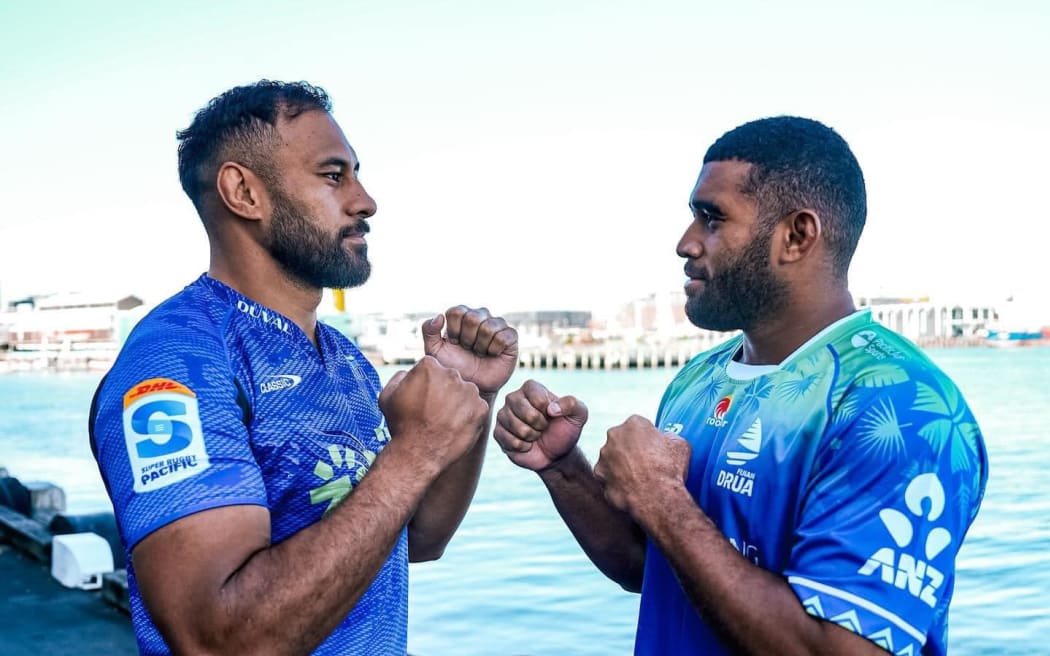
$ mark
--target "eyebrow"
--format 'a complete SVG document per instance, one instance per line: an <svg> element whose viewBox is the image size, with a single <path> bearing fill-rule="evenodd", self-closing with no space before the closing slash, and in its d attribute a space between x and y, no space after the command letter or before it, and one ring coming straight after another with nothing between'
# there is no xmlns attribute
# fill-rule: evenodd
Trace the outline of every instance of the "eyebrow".
<svg viewBox="0 0 1050 656"><path fill-rule="evenodd" d="M336 157L329 157L323 160L318 164L319 168L329 167L330 166L339 168L345 171L351 168L350 162L344 158L335 156ZM356 174L360 168L360 162L355 161L352 168Z"/></svg>
<svg viewBox="0 0 1050 656"><path fill-rule="evenodd" d="M717 216L725 216L725 214L721 207L716 202L694 198L690 200L689 205L690 209L695 213L699 213L701 212Z"/></svg>

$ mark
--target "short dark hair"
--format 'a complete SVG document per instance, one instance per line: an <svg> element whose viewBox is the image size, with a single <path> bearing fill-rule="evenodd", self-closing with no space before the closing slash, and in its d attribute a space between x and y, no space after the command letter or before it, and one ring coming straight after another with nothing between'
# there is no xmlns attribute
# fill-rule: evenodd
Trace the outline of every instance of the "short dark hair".
<svg viewBox="0 0 1050 656"><path fill-rule="evenodd" d="M831 128L815 120L791 116L777 116L748 122L726 133L711 145L704 157L704 163L735 160L750 163L752 167L743 192L755 200L760 216L768 228L787 214L798 209L813 208L821 216L823 233L833 257L833 265L837 273L846 274L866 220L866 190L861 168L845 140Z"/></svg>
<svg viewBox="0 0 1050 656"><path fill-rule="evenodd" d="M189 127L176 133L178 141L178 169L181 186L197 208L201 211L201 198L214 178L220 163L229 160L237 161L261 176L269 184L275 182L269 152L277 140L276 125L279 118L291 119L306 111L315 110L331 111L331 102L324 89L302 82L283 82L264 79L249 85L235 87L214 98L198 111Z"/></svg>

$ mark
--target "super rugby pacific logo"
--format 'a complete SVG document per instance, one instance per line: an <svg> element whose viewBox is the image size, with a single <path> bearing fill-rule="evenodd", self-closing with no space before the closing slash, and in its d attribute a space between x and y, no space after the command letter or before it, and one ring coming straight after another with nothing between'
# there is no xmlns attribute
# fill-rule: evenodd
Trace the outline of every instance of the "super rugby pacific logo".
<svg viewBox="0 0 1050 656"><path fill-rule="evenodd" d="M201 424L197 395L191 388L175 380L166 378L150 378L133 386L125 393L123 417L124 433L131 472L134 478L134 490L138 493L150 492L201 473L209 467L210 463Z"/></svg>
<svg viewBox="0 0 1050 656"><path fill-rule="evenodd" d="M726 396L721 399L716 405L712 416L705 421L709 425L717 427L721 427L725 426L727 422L725 417L729 410L732 402L732 397Z"/></svg>

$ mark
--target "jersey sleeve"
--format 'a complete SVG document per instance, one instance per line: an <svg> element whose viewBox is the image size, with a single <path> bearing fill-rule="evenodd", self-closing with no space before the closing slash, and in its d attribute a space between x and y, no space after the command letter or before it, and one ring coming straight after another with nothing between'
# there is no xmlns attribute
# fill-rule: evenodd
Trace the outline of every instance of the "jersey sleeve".
<svg viewBox="0 0 1050 656"><path fill-rule="evenodd" d="M101 384L90 426L99 465L128 551L153 531L190 514L217 507L241 504L268 505L259 467L252 453L246 422L246 404L228 360L221 336L172 324L133 335L114 366Z"/></svg>
<svg viewBox="0 0 1050 656"><path fill-rule="evenodd" d="M786 576L807 612L856 632L895 654L943 653L946 614L954 583L955 557L981 500L986 475L984 447L977 426L953 384L941 384L936 378L904 376L903 367L888 375L884 372L861 379L842 399L824 435L804 495Z"/></svg>

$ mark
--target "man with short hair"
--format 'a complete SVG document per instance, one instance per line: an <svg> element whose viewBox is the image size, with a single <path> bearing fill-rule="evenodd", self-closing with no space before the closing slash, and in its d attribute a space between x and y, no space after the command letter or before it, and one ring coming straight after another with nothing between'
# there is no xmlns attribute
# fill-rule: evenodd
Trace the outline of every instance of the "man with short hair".
<svg viewBox="0 0 1050 656"><path fill-rule="evenodd" d="M454 308L422 324L425 357L408 372L399 372L382 388L376 371L349 340L316 318L323 289L359 286L369 277L366 237L376 205L359 181L357 156L334 119L326 92L309 84L263 81L229 90L211 101L179 135L179 179L204 223L212 251L208 272L151 312L135 328L95 395L90 422L93 449L116 512L128 557L129 598L139 647L143 654L403 654L406 650L408 562L438 558L465 514L477 484L493 400L516 366L517 333L484 309Z"/></svg>
<svg viewBox="0 0 1050 656"><path fill-rule="evenodd" d="M694 218L676 247L685 264L686 315L697 327L743 333L688 362L665 392L654 424L636 415L610 430L593 471L577 445L588 413L574 396L558 396L534 380L508 395L493 434L512 462L539 473L563 519L597 568L628 590L641 592L635 654L945 654L956 554L980 504L987 480L987 457L981 434L957 387L916 346L872 321L870 310L855 310L845 275L866 217L865 185L859 165L843 138L819 122L795 117L778 117L749 122L725 134L709 148L689 203Z"/></svg>

